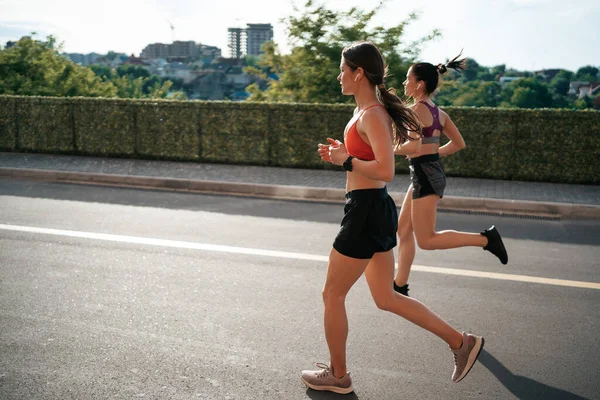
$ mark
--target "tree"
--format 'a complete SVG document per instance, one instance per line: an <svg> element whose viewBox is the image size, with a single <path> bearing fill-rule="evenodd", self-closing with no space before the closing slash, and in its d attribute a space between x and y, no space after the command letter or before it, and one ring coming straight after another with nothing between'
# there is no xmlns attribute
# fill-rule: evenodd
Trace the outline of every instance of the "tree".
<svg viewBox="0 0 600 400"><path fill-rule="evenodd" d="M242 65L246 66L250 66L257 67L259 66L260 57L259 56L251 55L246 55L242 60Z"/></svg>
<svg viewBox="0 0 600 400"><path fill-rule="evenodd" d="M497 78L505 73L506 69L506 65L504 64L500 64L502 65L498 65L491 68L492 72L495 76Z"/></svg>
<svg viewBox="0 0 600 400"><path fill-rule="evenodd" d="M466 61L467 68L462 73L462 75L467 82L475 80L478 76L480 71L480 65L473 59L468 58Z"/></svg>
<svg viewBox="0 0 600 400"><path fill-rule="evenodd" d="M151 98L166 98L172 83L155 75L151 75L143 68L135 66L121 66L115 69L103 66L94 66L90 68L78 65L60 54L61 46L56 46L56 39L49 35L46 41L40 41L25 37L18 41L14 47L0 51L0 94L52 96L69 97L73 96L96 97Z"/></svg>
<svg viewBox="0 0 600 400"><path fill-rule="evenodd" d="M554 77L553 79L558 79L563 78L569 81L573 80L574 74L572 71L561 69Z"/></svg>
<svg viewBox="0 0 600 400"><path fill-rule="evenodd" d="M500 101L500 86L495 82L487 82L473 81L464 84L456 81L442 81L439 91L435 97L435 101L441 106L465 106L488 107L496 107Z"/></svg>
<svg viewBox="0 0 600 400"><path fill-rule="evenodd" d="M264 45L258 68L247 67L246 71L264 79L268 73L275 74L279 78L270 80L267 89L263 91L258 85L252 85L247 89L251 94L249 101L321 102L326 103L335 103L352 101L347 97L342 95L336 77L339 73L339 65L343 48L353 42L361 40L371 40L381 50L389 67L390 75L387 79L387 86L400 88L411 62L415 60L423 43L439 36L439 32L435 30L427 36L413 43L403 43L402 36L407 26L417 20L417 15L413 13L404 21L390 28L379 26L368 28L375 15L383 6L384 2L372 10L367 12L354 8L340 12L327 9L324 5L316 5L313 1L308 0L302 13L294 7L299 16L291 16L284 19L292 48L291 54L282 55L275 43L268 43Z"/></svg>
<svg viewBox="0 0 600 400"><path fill-rule="evenodd" d="M471 89L456 98L453 105L458 106L497 107L500 100L500 86L495 82L471 82Z"/></svg>
<svg viewBox="0 0 600 400"><path fill-rule="evenodd" d="M172 85L172 81L164 81L159 77L154 75L149 78L141 76L133 79L130 75L119 75L118 70L114 69L111 71L110 82L117 88L117 97L124 98L166 98Z"/></svg>
<svg viewBox="0 0 600 400"><path fill-rule="evenodd" d="M521 108L543 108L552 106L552 97L548 89L548 85L538 78L531 77L517 80L509 84L503 89L502 94L505 100L501 105L510 107L515 106Z"/></svg>
<svg viewBox="0 0 600 400"><path fill-rule="evenodd" d="M573 104L574 108L579 109L585 109L592 108L593 106L593 101L590 97L586 96L585 97L576 99Z"/></svg>
<svg viewBox="0 0 600 400"><path fill-rule="evenodd" d="M599 77L599 69L595 67L591 66L586 66L579 68L576 74L575 79L579 81L586 81L593 82L598 81Z"/></svg>
<svg viewBox="0 0 600 400"><path fill-rule="evenodd" d="M93 64L95 65L90 65L89 67L94 73L96 75L102 79L104 81L110 80L112 68L108 66Z"/></svg>
<svg viewBox="0 0 600 400"><path fill-rule="evenodd" d="M552 90L556 93L562 96L566 96L569 90L570 86L570 80L563 76L559 76L557 75L551 80L549 85Z"/></svg>
<svg viewBox="0 0 600 400"><path fill-rule="evenodd" d="M552 95L552 107L555 108L569 108L571 107L571 103L569 97L555 93L553 94Z"/></svg>
<svg viewBox="0 0 600 400"><path fill-rule="evenodd" d="M48 36L45 42L39 41L29 37L25 37L19 40L15 46L0 51L0 94L54 96L81 96L96 97L100 96L111 97L116 93L114 86L105 83L88 68L76 64L64 57L59 55L60 46L56 46L56 41L54 37Z"/></svg>
<svg viewBox="0 0 600 400"><path fill-rule="evenodd" d="M149 78L150 74L147 69L139 66L133 65L121 65L117 67L118 76L127 76L133 79L136 79L140 77L145 78Z"/></svg>

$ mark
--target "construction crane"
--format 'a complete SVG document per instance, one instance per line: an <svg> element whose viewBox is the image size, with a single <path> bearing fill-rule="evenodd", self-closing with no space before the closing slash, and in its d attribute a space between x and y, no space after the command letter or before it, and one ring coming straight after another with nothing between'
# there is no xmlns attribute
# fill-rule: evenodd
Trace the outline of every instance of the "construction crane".
<svg viewBox="0 0 600 400"><path fill-rule="evenodd" d="M173 24L168 20L166 20L168 23L171 30L172 42L173 44L174 40L174 32L175 28Z"/></svg>

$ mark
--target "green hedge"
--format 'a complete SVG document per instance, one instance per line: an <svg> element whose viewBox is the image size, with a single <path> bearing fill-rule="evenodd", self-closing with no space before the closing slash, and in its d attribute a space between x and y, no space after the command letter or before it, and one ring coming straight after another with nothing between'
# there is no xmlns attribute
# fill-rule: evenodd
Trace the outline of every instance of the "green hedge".
<svg viewBox="0 0 600 400"><path fill-rule="evenodd" d="M16 149L17 125L16 127L17 120L16 116L17 110L16 108L17 102L16 98L3 96L0 96L0 150L12 150Z"/></svg>
<svg viewBox="0 0 600 400"><path fill-rule="evenodd" d="M135 105L126 100L78 99L74 101L74 112L75 140L73 145L75 152L82 154L128 156L136 153L134 109Z"/></svg>
<svg viewBox="0 0 600 400"><path fill-rule="evenodd" d="M7 151L59 153L106 156L262 165L305 168L339 168L322 162L316 153L317 143L326 141L327 137L342 139L344 127L352 115L353 105L212 102L198 101L142 100L0 96L0 150ZM447 174L452 176L574 183L600 183L600 111L539 110L449 107L445 109L459 128L467 144L465 150L444 159ZM407 160L398 156L395 163L400 174L408 171Z"/></svg>

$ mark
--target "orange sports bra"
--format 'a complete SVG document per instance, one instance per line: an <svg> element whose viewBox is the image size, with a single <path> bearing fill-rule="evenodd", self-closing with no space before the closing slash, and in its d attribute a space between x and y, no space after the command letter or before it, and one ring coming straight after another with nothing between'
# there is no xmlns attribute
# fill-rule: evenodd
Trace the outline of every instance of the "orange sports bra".
<svg viewBox="0 0 600 400"><path fill-rule="evenodd" d="M348 154L362 160L369 161L376 159L370 145L365 142L360 136L356 128L356 123L361 116L370 108L377 106L384 106L380 104L375 104L364 109L356 116L354 121L350 127L346 135L345 140L345 146Z"/></svg>

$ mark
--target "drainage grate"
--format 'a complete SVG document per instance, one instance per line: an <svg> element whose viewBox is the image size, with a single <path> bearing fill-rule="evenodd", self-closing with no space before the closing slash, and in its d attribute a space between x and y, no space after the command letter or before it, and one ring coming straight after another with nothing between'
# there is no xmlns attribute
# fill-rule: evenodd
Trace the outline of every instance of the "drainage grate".
<svg viewBox="0 0 600 400"><path fill-rule="evenodd" d="M527 219L540 220L553 221L557 221L562 220L560 216L541 215L521 214L514 214L494 212L482 211L463 210L447 209L438 209L438 212L471 215L494 216L510 218Z"/></svg>

